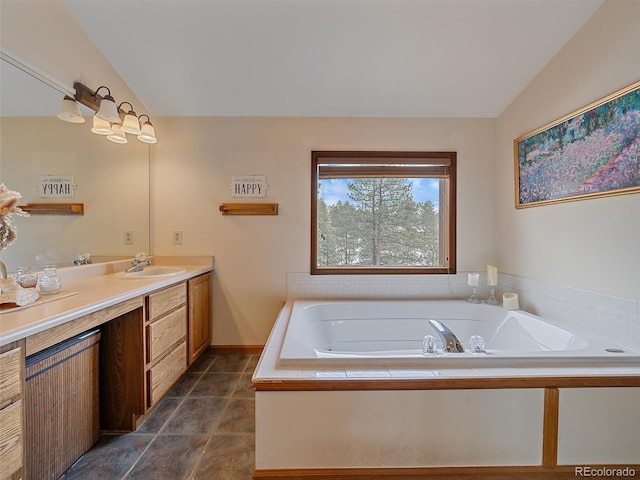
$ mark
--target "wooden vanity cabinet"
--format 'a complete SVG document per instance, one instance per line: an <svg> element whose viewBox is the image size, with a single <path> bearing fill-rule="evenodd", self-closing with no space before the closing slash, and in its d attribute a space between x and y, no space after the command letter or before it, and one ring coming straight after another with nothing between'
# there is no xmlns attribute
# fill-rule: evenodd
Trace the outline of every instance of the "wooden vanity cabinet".
<svg viewBox="0 0 640 480"><path fill-rule="evenodd" d="M194 278L188 281L188 298L189 310L188 333L188 364L190 365L210 346L211 332L210 292L211 286L211 274L208 273Z"/></svg>
<svg viewBox="0 0 640 480"><path fill-rule="evenodd" d="M208 348L210 341L210 300L211 274L207 273L152 292L146 296L133 298L31 336L22 341L0 348L0 466L0 480L19 478L24 474L24 411L22 395L24 380L25 355L35 353L90 328L101 327L99 358L100 428L105 431L123 432L136 430L151 411L182 376L193 361ZM21 473L7 475L5 465Z"/></svg>
<svg viewBox="0 0 640 480"><path fill-rule="evenodd" d="M25 357L24 340L0 347L0 480L15 480L25 478L24 459L24 415L23 388Z"/></svg>
<svg viewBox="0 0 640 480"><path fill-rule="evenodd" d="M187 283L183 282L150 294L147 298L147 318L145 324L145 367L146 377L147 407L151 409L166 394L186 371L187 365Z"/></svg>
<svg viewBox="0 0 640 480"><path fill-rule="evenodd" d="M208 347L210 335L210 309L209 304L210 274L206 274L155 291L144 297L143 308L138 308L104 324L101 351L101 429L111 431L135 431L149 413L185 373L188 365Z"/></svg>

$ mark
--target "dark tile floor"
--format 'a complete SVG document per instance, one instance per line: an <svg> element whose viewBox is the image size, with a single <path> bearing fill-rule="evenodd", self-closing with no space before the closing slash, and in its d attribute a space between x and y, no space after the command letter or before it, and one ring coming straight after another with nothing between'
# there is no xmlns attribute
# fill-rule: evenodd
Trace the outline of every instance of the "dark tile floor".
<svg viewBox="0 0 640 480"><path fill-rule="evenodd" d="M120 435L103 435L98 443L70 468L61 478L65 480L85 479L98 480L134 479L173 480L189 479L208 480L251 480L254 465L255 431L254 412L255 397L250 381L259 357L255 355L204 355L197 361L136 432Z"/></svg>

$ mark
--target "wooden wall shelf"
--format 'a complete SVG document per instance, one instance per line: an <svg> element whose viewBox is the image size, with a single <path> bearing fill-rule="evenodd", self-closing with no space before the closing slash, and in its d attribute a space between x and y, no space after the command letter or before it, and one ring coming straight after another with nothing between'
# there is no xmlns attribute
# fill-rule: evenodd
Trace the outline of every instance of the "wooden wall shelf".
<svg viewBox="0 0 640 480"><path fill-rule="evenodd" d="M219 209L222 215L278 215L278 203L224 203L220 205Z"/></svg>
<svg viewBox="0 0 640 480"><path fill-rule="evenodd" d="M64 215L84 215L84 203L27 203L29 204L18 206L25 212L31 214Z"/></svg>

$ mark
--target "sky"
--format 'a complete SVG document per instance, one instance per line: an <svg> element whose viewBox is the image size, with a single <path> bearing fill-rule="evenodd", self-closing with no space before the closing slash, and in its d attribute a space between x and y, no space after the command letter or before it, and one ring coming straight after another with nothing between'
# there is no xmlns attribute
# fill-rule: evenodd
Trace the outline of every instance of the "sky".
<svg viewBox="0 0 640 480"><path fill-rule="evenodd" d="M428 178L415 178L410 180L413 185L412 191L414 201L418 202L431 201L437 210L439 202L439 180ZM348 187L349 179L329 179L325 180L321 180L321 194L326 204L333 205L340 201L353 203L348 196Z"/></svg>

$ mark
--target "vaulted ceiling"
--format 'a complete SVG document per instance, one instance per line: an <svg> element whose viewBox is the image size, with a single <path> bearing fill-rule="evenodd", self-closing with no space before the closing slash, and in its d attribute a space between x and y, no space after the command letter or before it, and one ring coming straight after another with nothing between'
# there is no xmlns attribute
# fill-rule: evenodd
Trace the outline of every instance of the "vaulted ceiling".
<svg viewBox="0 0 640 480"><path fill-rule="evenodd" d="M598 0L130 0L62 0L71 13L153 116L366 116L389 117L497 117L605 1Z"/></svg>

